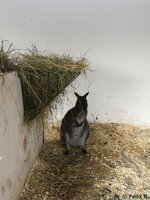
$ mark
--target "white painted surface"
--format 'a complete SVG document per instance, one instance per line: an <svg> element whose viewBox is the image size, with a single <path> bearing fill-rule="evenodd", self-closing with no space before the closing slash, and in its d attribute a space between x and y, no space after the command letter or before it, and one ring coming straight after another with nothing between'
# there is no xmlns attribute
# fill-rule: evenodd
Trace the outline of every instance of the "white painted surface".
<svg viewBox="0 0 150 200"><path fill-rule="evenodd" d="M101 69L87 73L87 79L83 74L78 77L73 83L74 87L69 86L66 90L67 92L64 99L54 113L53 120L59 119L60 120L69 109L75 105L76 97L73 92L75 91L82 95L89 91L88 100L88 117L89 121L95 121L103 123L103 122L125 123L131 124L142 128L146 128L150 127L150 116L149 112L150 108L150 89L149 87L150 83L150 79L146 76L141 73L140 75L136 73L127 71L128 69L114 71L107 68L103 68Z"/></svg>
<svg viewBox="0 0 150 200"><path fill-rule="evenodd" d="M39 119L35 119L33 122L28 125L23 122L23 108L22 95L20 81L18 77L17 73L13 72L0 76L0 200L17 200L23 188L24 184L36 158L41 147L43 143L43 121Z"/></svg>
<svg viewBox="0 0 150 200"><path fill-rule="evenodd" d="M60 0L28 0L24 1L16 0L10 1L6 0L1 2L2 9L0 15L0 21L1 25L0 34L0 38L14 42L17 48L28 48L32 43L36 43L39 49L47 49L51 52L61 53L69 53L75 57L79 57L85 54L90 63L90 67L95 70L91 75L91 84L89 88L90 93L89 98L89 118L94 120L97 115L100 122L119 122L130 123L141 126L150 126L150 80L149 76L150 72L150 0ZM86 92L90 83L84 84L84 80L80 79L80 90L78 87L77 91ZM67 109L63 109L63 113L74 104L74 95L71 99L69 95L69 100L73 103L66 102Z"/></svg>

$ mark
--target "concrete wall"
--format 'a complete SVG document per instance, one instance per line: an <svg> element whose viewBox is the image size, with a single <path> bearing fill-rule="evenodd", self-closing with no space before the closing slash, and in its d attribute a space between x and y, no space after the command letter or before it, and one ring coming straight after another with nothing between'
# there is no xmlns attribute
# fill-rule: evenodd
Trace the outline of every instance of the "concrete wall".
<svg viewBox="0 0 150 200"><path fill-rule="evenodd" d="M106 66L101 66L101 68L97 68L92 71L87 73L87 77L83 74L78 77L72 84L74 87L69 86L66 90L67 92L61 104L57 108L54 113L53 120L59 119L60 120L68 110L75 105L76 97L73 92L75 91L82 95L89 91L88 100L88 117L89 121L96 121L102 123L112 123L110 122L119 123L124 123L134 125L143 128L150 128L150 113L149 115L150 107L150 80L149 76L150 70L149 68L147 69L141 66L140 70L133 68L114 67L110 68Z"/></svg>
<svg viewBox="0 0 150 200"><path fill-rule="evenodd" d="M4 75L0 75L0 200L17 200L23 188L24 184L36 158L41 147L43 143L43 123L42 119L35 119L32 123L28 124L23 123L23 105L21 88L20 81L18 77L17 73L13 72L14 73L9 73Z"/></svg>
<svg viewBox="0 0 150 200"><path fill-rule="evenodd" d="M97 116L99 122L110 122L125 123L137 126L143 128L150 128L150 116L149 112L150 108L150 80L148 76L150 69L142 66L138 67L140 68L132 66L128 67L118 66L114 66L110 68L106 66L102 66L93 72L93 79L92 83L89 88L90 93L89 98L89 117L91 120L95 120Z"/></svg>

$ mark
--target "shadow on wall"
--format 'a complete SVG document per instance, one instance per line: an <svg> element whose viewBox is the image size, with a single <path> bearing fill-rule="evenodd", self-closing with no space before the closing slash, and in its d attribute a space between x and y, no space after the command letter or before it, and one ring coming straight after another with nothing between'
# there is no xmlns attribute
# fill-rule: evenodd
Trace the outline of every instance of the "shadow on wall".
<svg viewBox="0 0 150 200"><path fill-rule="evenodd" d="M74 93L75 91L82 95L89 91L89 95L87 99L89 104L88 108L89 112L88 117L91 121L95 120L95 115L100 117L101 113L109 112L113 112L113 107L120 110L120 105L122 110L126 110L126 103L130 105L130 97L132 100L136 92L135 87L137 87L139 81L136 75L131 73L127 70L122 67L118 68L111 66L102 66L96 68L90 72L86 71L86 75L82 74L69 86L66 89L66 95L59 100L57 105L54 104L54 111L53 115L54 121L61 120L67 111L75 105L76 99ZM112 119L113 122L116 119ZM52 119L52 116L49 117ZM93 118L94 115L94 120Z"/></svg>

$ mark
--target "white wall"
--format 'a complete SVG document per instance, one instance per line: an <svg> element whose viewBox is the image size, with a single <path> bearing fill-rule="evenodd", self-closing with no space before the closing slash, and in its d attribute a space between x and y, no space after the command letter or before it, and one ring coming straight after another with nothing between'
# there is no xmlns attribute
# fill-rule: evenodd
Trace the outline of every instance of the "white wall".
<svg viewBox="0 0 150 200"><path fill-rule="evenodd" d="M105 67L95 71L87 73L87 79L83 74L73 83L74 87L73 88L69 87L65 90L67 91L63 101L54 113L55 119L61 119L67 111L69 109L74 106L76 99L74 92L75 91L82 95L89 91L88 100L88 117L89 121L106 122L126 123L141 127L143 128L150 127L150 116L149 112L150 108L150 95L149 91L150 81L149 77L146 77L146 71L145 73L145 78L144 75L139 76L138 74L133 72L129 72L125 69L113 71Z"/></svg>
<svg viewBox="0 0 150 200"><path fill-rule="evenodd" d="M24 184L31 169L41 147L43 143L43 120L39 118L35 119L33 122L28 125L23 122L23 108L22 93L21 89L20 80L16 72L8 73L9 74L0 75L0 200L17 200L23 188Z"/></svg>
<svg viewBox="0 0 150 200"><path fill-rule="evenodd" d="M0 24L1 24L0 35L0 39L6 39L14 43L17 48L28 48L32 43L36 43L38 48L44 50L46 49L51 52L62 53L70 53L73 57L78 57L85 54L90 64L90 66L94 71L91 76L91 86L88 82L85 86L81 78L80 87L81 93L90 89L89 104L89 118L91 115L98 116L100 122L120 122L131 123L143 126L150 126L150 117L149 113L150 107L150 81L149 77L150 71L150 14L150 0L71 0L28 0L24 1L16 0L6 0L1 3ZM70 100L74 102L74 98Z"/></svg>

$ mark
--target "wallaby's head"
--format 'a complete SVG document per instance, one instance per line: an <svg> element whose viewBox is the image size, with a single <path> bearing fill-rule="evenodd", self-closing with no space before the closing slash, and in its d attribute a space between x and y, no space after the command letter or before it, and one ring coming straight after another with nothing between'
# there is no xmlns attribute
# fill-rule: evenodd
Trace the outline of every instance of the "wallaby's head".
<svg viewBox="0 0 150 200"><path fill-rule="evenodd" d="M76 105L76 107L81 110L86 110L88 105L87 103L87 99L86 98L89 93L88 91L85 95L81 96L77 93L75 91L74 95L75 94L77 98Z"/></svg>

